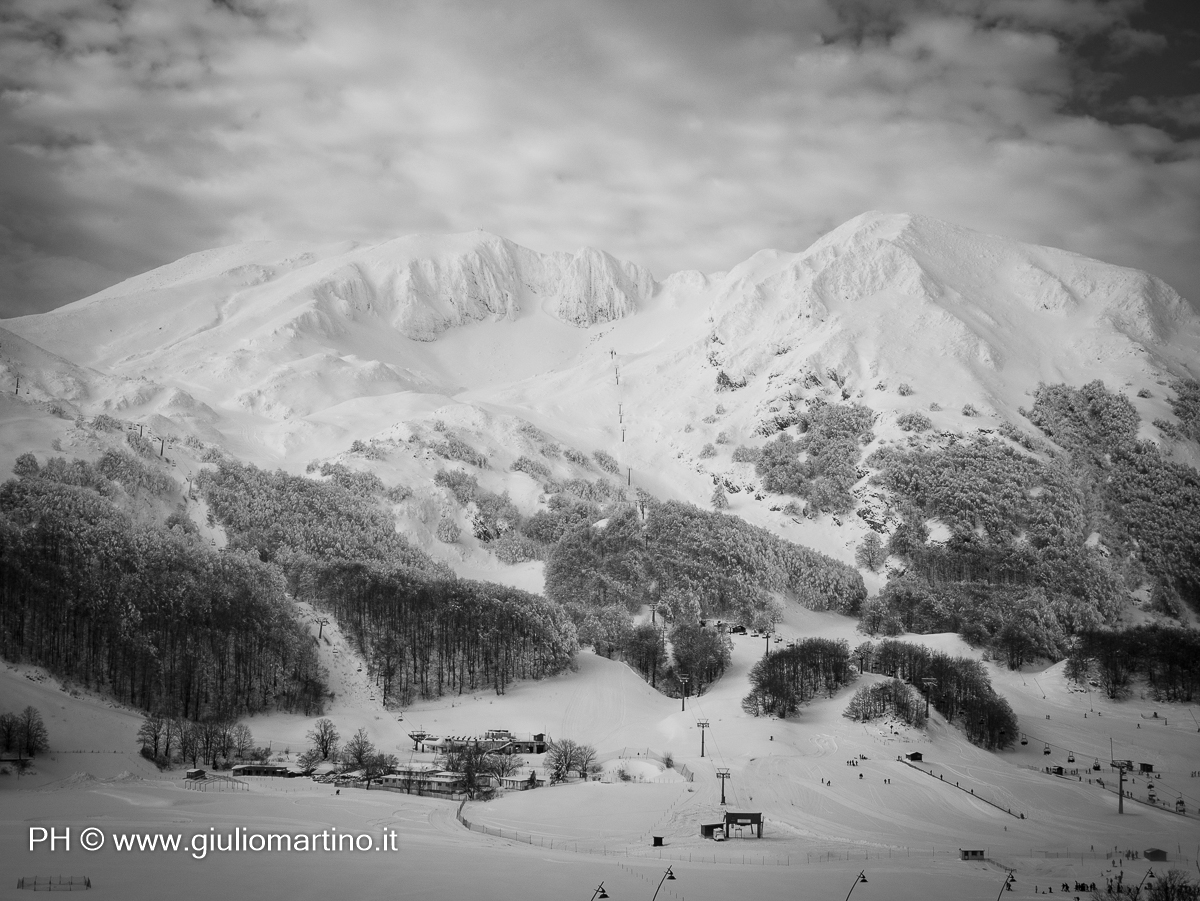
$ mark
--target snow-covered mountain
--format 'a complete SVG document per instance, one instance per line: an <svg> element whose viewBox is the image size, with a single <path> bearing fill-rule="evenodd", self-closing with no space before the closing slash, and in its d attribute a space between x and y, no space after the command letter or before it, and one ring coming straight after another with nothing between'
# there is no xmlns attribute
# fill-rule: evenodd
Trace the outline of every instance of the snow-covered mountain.
<svg viewBox="0 0 1200 901"><path fill-rule="evenodd" d="M345 454L354 441L400 441L437 419L494 461L484 479L522 494L507 467L530 443L528 423L553 440L587 452L603 449L619 461L624 475L660 495L705 502L715 476L752 488L752 470L729 459L731 447L750 441L758 425L799 397L855 398L881 413L878 435L887 436L898 413L922 410L942 429L957 431L1021 421L1017 411L1039 381L1076 384L1100 379L1134 399L1145 423L1170 414L1160 385L1175 377L1200 375L1200 320L1182 297L1155 276L1055 250L970 231L923 216L872 212L857 216L799 253L764 250L725 273L680 272L657 281L645 270L595 250L543 255L484 232L321 247L256 242L195 254L48 313L3 321L0 390L12 392L18 371L47 408L152 422L161 434L193 435L260 463L299 471L310 461ZM777 516L750 491L733 498L737 514L844 557L853 540ZM439 463L418 457L371 463L392 481L427 484ZM5 459L29 449L5 442ZM963 405L975 406L980 417L964 421Z"/></svg>

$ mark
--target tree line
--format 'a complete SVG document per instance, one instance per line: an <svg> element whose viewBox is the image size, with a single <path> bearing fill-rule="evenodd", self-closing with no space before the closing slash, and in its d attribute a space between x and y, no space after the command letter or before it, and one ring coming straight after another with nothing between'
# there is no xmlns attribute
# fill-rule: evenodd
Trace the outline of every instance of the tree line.
<svg viewBox="0 0 1200 901"><path fill-rule="evenodd" d="M1133 676L1142 675L1155 700L1191 702L1200 696L1200 633L1193 629L1159 624L1146 624L1123 630L1103 629L1089 629L1080 633L1068 657L1068 675L1080 681L1094 674L1110 698L1117 699L1127 693Z"/></svg>
<svg viewBox="0 0 1200 901"><path fill-rule="evenodd" d="M209 716L200 721L192 721L183 717L152 713L144 718L136 736L141 746L141 755L164 768L175 762L188 763L195 767L202 762L215 770L235 760L267 761L270 751L266 748L255 747L252 731L245 723L215 715Z"/></svg>

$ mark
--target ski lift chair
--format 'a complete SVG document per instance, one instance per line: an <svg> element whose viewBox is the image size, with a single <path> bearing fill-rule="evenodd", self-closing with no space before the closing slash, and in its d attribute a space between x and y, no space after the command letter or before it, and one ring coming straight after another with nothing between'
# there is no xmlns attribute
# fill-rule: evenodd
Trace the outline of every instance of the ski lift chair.
<svg viewBox="0 0 1200 901"><path fill-rule="evenodd" d="M1027 745L1028 741L1025 733L1021 733L1020 740L1021 745Z"/></svg>
<svg viewBox="0 0 1200 901"><path fill-rule="evenodd" d="M1051 749L1048 743L1046 743L1044 747L1044 752L1043 750L1044 755L1050 755L1051 753Z"/></svg>
<svg viewBox="0 0 1200 901"><path fill-rule="evenodd" d="M1068 754L1068 763L1075 763L1075 758L1073 752L1069 751Z"/></svg>

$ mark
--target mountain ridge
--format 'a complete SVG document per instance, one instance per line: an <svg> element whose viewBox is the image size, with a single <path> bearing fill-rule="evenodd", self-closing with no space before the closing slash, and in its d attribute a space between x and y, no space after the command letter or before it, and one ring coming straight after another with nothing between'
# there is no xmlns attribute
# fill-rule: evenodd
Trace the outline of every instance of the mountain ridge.
<svg viewBox="0 0 1200 901"><path fill-rule="evenodd" d="M217 443L246 460L299 472L313 460L351 459L388 469L386 480L429 484L439 463L428 455L384 464L346 456L354 442L391 441L442 422L507 471L519 423L526 422L563 446L609 452L627 479L662 497L705 503L715 480L742 488L731 502L737 515L846 560L855 536L789 520L753 501L755 479L728 451L768 429L798 398L854 399L879 413L878 435L901 440L897 417L920 412L944 433L1021 421L1020 411L1039 382L1082 384L1098 379L1135 397L1145 437L1166 443L1152 422L1172 417L1160 385L1200 373L1200 320L1174 290L1153 275L912 215L868 212L849 220L799 253L764 249L726 272L685 271L657 279L646 270L593 249L543 255L485 231L445 236L416 235L373 244L341 243L319 248L260 242L198 253L52 312L6 320L0 325L78 368L81 389L70 396L36 375L43 363L6 359L0 391L25 367L32 396L70 416L104 414L149 423L165 435ZM488 490L504 490L511 479L492 468ZM1175 450L1189 461L1196 453L1181 444ZM1 448L10 460L24 448ZM521 487L527 506L537 498Z"/></svg>

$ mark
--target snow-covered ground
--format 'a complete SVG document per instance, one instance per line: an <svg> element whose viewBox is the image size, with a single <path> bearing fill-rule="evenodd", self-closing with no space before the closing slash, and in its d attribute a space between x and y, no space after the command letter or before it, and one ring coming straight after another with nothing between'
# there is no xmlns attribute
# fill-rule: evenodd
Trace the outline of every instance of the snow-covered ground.
<svg viewBox="0 0 1200 901"><path fill-rule="evenodd" d="M252 779L249 793L185 791L181 772L161 773L135 753L139 715L85 694L73 696L26 667L0 671L0 696L8 709L34 704L45 715L53 749L32 775L0 777L0 897L15 897L18 876L87 875L97 890L122 898L244 896L442 899L518 895L534 898L582 897L602 881L612 898L649 897L668 864L678 878L663 889L683 899L831 897L849 888L859 869L869 877L853 894L864 899L986 897L1002 885L1006 866L1016 871L1013 899L1078 881L1102 883L1115 873L1108 852L1162 847L1173 865L1192 870L1200 851L1200 782L1191 774L1200 762L1200 736L1193 706L1154 704L1137 696L1118 704L1066 682L1059 667L1012 673L990 666L995 685L1013 704L1029 743L995 755L973 747L935 713L926 731L889 723L856 724L841 715L852 689L815 701L791 721L750 717L739 709L748 670L764 650L764 639L735 636L734 666L709 692L686 703L660 696L622 664L583 653L577 671L556 679L514 685L508 694L449 697L407 708L402 722L369 700L369 690L337 628L325 627L327 655L338 649L331 716L344 736L365 725L376 744L405 758L413 748L405 733L416 724L435 734L467 734L501 726L594 744L610 769L624 757L633 780L549 787L464 806L463 816L487 833L468 830L456 820L457 802L386 792L334 788L304 780ZM90 853L79 848L80 832L91 826L113 833L225 834L234 831L306 834L328 830L379 837L394 828L396 851L244 852L193 854L104 849ZM718 843L700 837L699 825L721 819L718 767L729 767L726 810L762 812L766 833ZM1094 783L1098 775L1111 785L1109 739L1118 757L1154 763L1156 792L1167 808L1146 805L1148 780L1134 776L1122 815L1115 795ZM249 721L257 740L297 752L312 721L300 717L272 715ZM838 616L791 609L780 634L853 637L853 622ZM28 849L31 829L72 829L72 850ZM663 753L695 774L692 782L656 779ZM954 636L912 636L912 640L956 652L972 653ZM1127 879L1141 879L1148 863L1119 858ZM1046 764L1078 768L1082 779L1044 774ZM987 862L960 862L959 848L986 850ZM925 756L917 767L896 758L916 749ZM701 759L698 718L710 722ZM1176 815L1173 801L1182 795L1189 814Z"/></svg>

